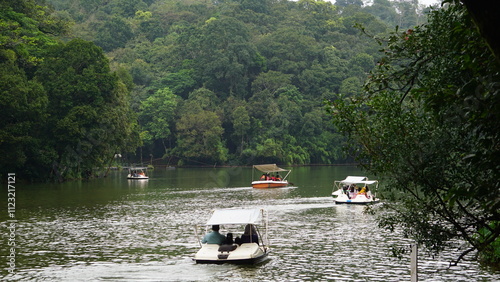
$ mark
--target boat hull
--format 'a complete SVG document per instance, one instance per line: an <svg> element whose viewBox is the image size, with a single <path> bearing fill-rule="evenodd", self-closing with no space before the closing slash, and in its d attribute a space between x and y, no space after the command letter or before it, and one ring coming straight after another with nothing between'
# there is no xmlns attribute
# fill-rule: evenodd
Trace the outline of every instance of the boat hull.
<svg viewBox="0 0 500 282"><path fill-rule="evenodd" d="M253 264L261 262L267 258L267 252L260 246L254 243L245 243L241 245L233 245L237 247L233 250L228 252L226 251L219 251L219 245L215 244L204 244L200 250L196 253L193 259L196 263L203 264L222 264L226 263L235 264Z"/></svg>
<svg viewBox="0 0 500 282"><path fill-rule="evenodd" d="M354 200L341 201L335 200L335 203L338 204L343 204L360 205L367 205L374 204L379 202L379 200L367 201L352 201Z"/></svg>
<svg viewBox="0 0 500 282"><path fill-rule="evenodd" d="M277 188L286 187L289 185L288 181L276 181L268 180L264 180L262 181L253 181L252 183L252 187L255 188L261 189L272 188Z"/></svg>
<svg viewBox="0 0 500 282"><path fill-rule="evenodd" d="M127 177L127 179L138 180L143 180L150 179L148 178L150 177L141 175L137 176L133 176L129 174Z"/></svg>
<svg viewBox="0 0 500 282"><path fill-rule="evenodd" d="M363 205L367 205L377 203L379 202L379 199L372 196L368 196L364 194L360 194L356 195L353 199L349 198L346 194L342 193L343 192L339 190L333 193L332 194L332 198L333 197L336 204L344 204Z"/></svg>
<svg viewBox="0 0 500 282"><path fill-rule="evenodd" d="M197 264L257 264L266 260L268 256L266 252L265 254L255 258L244 259L230 260L198 260L194 259Z"/></svg>

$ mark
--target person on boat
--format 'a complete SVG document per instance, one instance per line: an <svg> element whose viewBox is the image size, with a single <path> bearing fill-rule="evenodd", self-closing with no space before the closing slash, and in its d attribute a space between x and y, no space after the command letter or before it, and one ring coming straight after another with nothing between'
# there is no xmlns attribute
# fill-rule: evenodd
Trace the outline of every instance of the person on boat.
<svg viewBox="0 0 500 282"><path fill-rule="evenodd" d="M230 232L229 231L226 235L226 239L224 241L220 246L218 250L220 252L229 252L234 251L237 247L238 246L234 245L233 234Z"/></svg>
<svg viewBox="0 0 500 282"><path fill-rule="evenodd" d="M248 224L245 226L245 230L242 236L241 237L241 243L255 243L259 244L258 240L258 236L255 228L252 224Z"/></svg>
<svg viewBox="0 0 500 282"><path fill-rule="evenodd" d="M367 189L366 186L362 188L358 193L359 194L366 194Z"/></svg>
<svg viewBox="0 0 500 282"><path fill-rule="evenodd" d="M347 195L347 196L350 200L349 192L348 194L349 186L347 185L343 185L342 188L344 194Z"/></svg>
<svg viewBox="0 0 500 282"><path fill-rule="evenodd" d="M356 193L355 192L356 188L355 190L355 186L353 183L351 186L350 184L349 193L349 198L351 199L355 198Z"/></svg>
<svg viewBox="0 0 500 282"><path fill-rule="evenodd" d="M372 198L371 197L371 193L369 188L368 185L365 185L364 190L365 188L365 194L368 199Z"/></svg>
<svg viewBox="0 0 500 282"><path fill-rule="evenodd" d="M234 244L233 235L231 232L228 232L226 235L226 237L223 243L223 244L228 245L232 245Z"/></svg>
<svg viewBox="0 0 500 282"><path fill-rule="evenodd" d="M260 177L260 180L266 180L267 178L266 174L265 173L261 175L263 176Z"/></svg>
<svg viewBox="0 0 500 282"><path fill-rule="evenodd" d="M277 181L281 181L281 175L278 173L276 173L275 180Z"/></svg>
<svg viewBox="0 0 500 282"><path fill-rule="evenodd" d="M207 233L202 240L202 243L212 244L216 244L221 245L226 239L227 238L223 235L219 233L220 227L219 225L213 225L212 228L212 232Z"/></svg>

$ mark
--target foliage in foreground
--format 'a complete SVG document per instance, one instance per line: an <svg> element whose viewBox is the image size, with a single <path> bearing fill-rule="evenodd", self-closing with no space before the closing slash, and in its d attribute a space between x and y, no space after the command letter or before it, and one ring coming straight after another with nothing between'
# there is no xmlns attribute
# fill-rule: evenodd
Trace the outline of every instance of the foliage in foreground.
<svg viewBox="0 0 500 282"><path fill-rule="evenodd" d="M457 263L468 255L476 253L489 264L498 266L500 261L496 248L500 232L500 199L498 194L500 187L499 139L500 87L499 65L476 30L464 8L460 5L450 5L449 7L432 13L427 24L403 31L396 30L388 39L385 55L366 84L364 93L350 97L340 96L329 104L335 125L353 141L350 150L371 172L386 176L390 190L403 192L403 200L386 203L379 209L392 211L380 213L379 224L392 230L400 226L404 235L415 239L417 243L437 253L450 246L454 239L460 238L466 241L467 245L453 263Z"/></svg>

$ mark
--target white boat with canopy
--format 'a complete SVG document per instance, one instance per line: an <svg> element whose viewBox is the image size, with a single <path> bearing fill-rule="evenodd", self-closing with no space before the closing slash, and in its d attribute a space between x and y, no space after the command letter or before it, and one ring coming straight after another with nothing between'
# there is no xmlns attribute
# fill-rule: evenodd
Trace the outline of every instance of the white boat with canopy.
<svg viewBox="0 0 500 282"><path fill-rule="evenodd" d="M284 169L279 167L275 164L262 164L260 165L253 165L254 170L252 172L252 179L255 179L254 174L255 170L263 172L258 181L252 181L252 188L276 188L285 187L293 184L288 182L287 178L291 171L291 170ZM287 172L283 178L279 173L282 172Z"/></svg>
<svg viewBox="0 0 500 282"><path fill-rule="evenodd" d="M226 240L221 244L202 243L198 231L198 226L195 227L196 236L200 243L201 248L195 255L193 259L196 263L214 263L218 264L225 263L234 263L238 264L257 263L262 261L267 257L269 248L269 242L267 237L268 221L267 212L262 209L219 209L214 211L212 215L205 225L205 228L208 233L209 228L215 226L219 226L222 233L226 232Z"/></svg>
<svg viewBox="0 0 500 282"><path fill-rule="evenodd" d="M368 180L368 178L364 176L348 176L346 179L334 182L334 186L332 194L336 204L370 204L379 202L379 200L376 196L375 192L377 191L378 187L378 180Z"/></svg>
<svg viewBox="0 0 500 282"><path fill-rule="evenodd" d="M149 178L145 172L148 169L144 167L136 167L134 168L129 168L128 171L127 179L144 180Z"/></svg>

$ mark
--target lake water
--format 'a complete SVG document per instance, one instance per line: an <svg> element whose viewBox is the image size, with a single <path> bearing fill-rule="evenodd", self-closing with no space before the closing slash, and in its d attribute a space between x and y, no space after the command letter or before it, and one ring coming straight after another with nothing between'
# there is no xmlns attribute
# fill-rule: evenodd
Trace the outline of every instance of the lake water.
<svg viewBox="0 0 500 282"><path fill-rule="evenodd" d="M333 181L342 179L349 175L364 175L355 167L294 167L289 177L295 187L272 189L254 189L250 187L252 168L196 168L158 169L149 172L152 179L139 181L127 180L125 171L114 171L107 178L58 184L25 184L16 180L15 238L16 250L14 275L8 272L9 236L3 236L1 248L1 280L68 281L213 281L225 280L248 281L410 281L410 255L400 260L390 256L390 247L394 244L409 246L411 242L394 233L379 229L371 216L363 213L363 206L335 205L331 197ZM208 219L210 211L217 208L255 208L266 208L269 214L271 251L267 262L252 266L230 265L197 265L191 259L199 247L194 230L194 224L202 224ZM422 252L419 257L419 281L496 281L500 275L480 268L475 262L465 262L449 268L449 260L458 254L451 251L435 258ZM9 220L6 207L0 214L3 234L9 234ZM0 197L2 206L7 207L6 195Z"/></svg>

